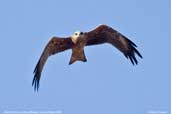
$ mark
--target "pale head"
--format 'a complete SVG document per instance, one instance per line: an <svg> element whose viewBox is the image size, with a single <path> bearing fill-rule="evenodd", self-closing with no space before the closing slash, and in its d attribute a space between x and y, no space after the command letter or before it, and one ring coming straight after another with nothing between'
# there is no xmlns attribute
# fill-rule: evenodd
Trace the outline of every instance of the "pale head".
<svg viewBox="0 0 171 114"><path fill-rule="evenodd" d="M78 38L82 38L84 34L84 33L80 31L78 31L74 32L74 33L71 37L72 40L75 44L77 42Z"/></svg>

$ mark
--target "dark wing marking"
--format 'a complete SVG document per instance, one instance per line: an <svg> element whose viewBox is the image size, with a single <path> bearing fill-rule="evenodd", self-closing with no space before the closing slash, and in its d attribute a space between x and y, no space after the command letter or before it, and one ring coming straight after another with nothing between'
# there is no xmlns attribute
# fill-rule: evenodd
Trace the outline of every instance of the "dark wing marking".
<svg viewBox="0 0 171 114"><path fill-rule="evenodd" d="M40 78L41 77L41 73L45 64L45 63L49 56L53 55L60 52L64 51L71 48L72 46L72 42L69 36L69 38L63 38L53 37L48 43L45 48L36 66L34 70L34 77L32 82L32 86L34 86L34 90L37 91L38 91Z"/></svg>
<svg viewBox="0 0 171 114"><path fill-rule="evenodd" d="M117 31L110 27L106 25L101 25L99 26L95 29L89 32L85 33L86 35L87 33L87 43L86 45L88 46L101 44L105 43L109 43L116 47L118 49L124 54L127 59L131 59L130 60L133 65L135 64L138 64L138 62L135 56L136 53L141 59L142 57L142 56L136 48L137 47L135 43L134 43L123 35Z"/></svg>

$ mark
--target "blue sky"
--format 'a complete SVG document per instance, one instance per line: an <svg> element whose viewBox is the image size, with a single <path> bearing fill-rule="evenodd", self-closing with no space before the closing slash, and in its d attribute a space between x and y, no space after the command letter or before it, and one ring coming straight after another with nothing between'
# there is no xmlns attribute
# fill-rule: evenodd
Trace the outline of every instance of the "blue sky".
<svg viewBox="0 0 171 114"><path fill-rule="evenodd" d="M88 0L84 1L74 0L71 1L63 0L0 0L0 50L1 54L0 65L1 72L0 81L0 112L9 111L53 111L60 110L64 114L102 114L106 113L111 114L146 114L150 111L164 111L169 113L171 110L171 104L170 100L171 92L171 73L170 69L171 59L170 45L171 39L171 12L171 1L167 0L145 0L141 1L135 0ZM41 79L39 92L35 93L31 85L32 81L34 68L42 52L45 45L52 36L59 36L63 37L71 35L75 30L87 31L91 30L100 24L106 24L114 28L122 33L138 45L138 49L144 57L143 59L138 59L140 63L136 66L132 66L131 62L125 59L123 55L118 50L107 44L85 48L85 52L88 60L86 63L77 62L69 67L68 63L71 55L71 50L56 55L49 58L44 68Z"/></svg>

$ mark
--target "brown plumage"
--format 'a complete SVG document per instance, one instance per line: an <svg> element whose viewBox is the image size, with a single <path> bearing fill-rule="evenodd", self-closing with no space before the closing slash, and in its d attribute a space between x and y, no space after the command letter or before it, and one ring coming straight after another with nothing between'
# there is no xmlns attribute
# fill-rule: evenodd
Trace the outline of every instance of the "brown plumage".
<svg viewBox="0 0 171 114"><path fill-rule="evenodd" d="M49 56L53 55L57 53L62 52L69 49L72 49L72 53L69 65L75 62L76 61L81 61L85 62L87 61L86 57L84 53L84 46L88 46L97 45L105 43L107 43L111 44L119 50L124 54L126 58L130 59L131 62L134 66L134 64L138 64L138 62L135 56L136 53L141 59L142 57L142 56L138 51L136 48L137 47L133 42L117 31L110 27L106 25L100 25L95 29L89 32L84 32L86 33L80 32L75 32L71 37L65 38L54 37L49 41L44 50L35 68L34 72L34 76L33 80L32 85L34 85L34 89L38 91L40 78L41 77L41 73L45 64L45 63Z"/></svg>

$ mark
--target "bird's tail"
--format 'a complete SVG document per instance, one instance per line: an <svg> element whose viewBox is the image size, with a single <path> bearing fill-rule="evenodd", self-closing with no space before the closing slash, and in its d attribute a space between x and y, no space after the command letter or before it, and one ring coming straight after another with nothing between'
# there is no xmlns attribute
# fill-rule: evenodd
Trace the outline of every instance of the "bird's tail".
<svg viewBox="0 0 171 114"><path fill-rule="evenodd" d="M76 51L77 52L73 51L72 50L72 55L70 59L69 65L73 64L74 62L79 61L86 62L87 60L85 55L84 50L82 50L78 52Z"/></svg>

